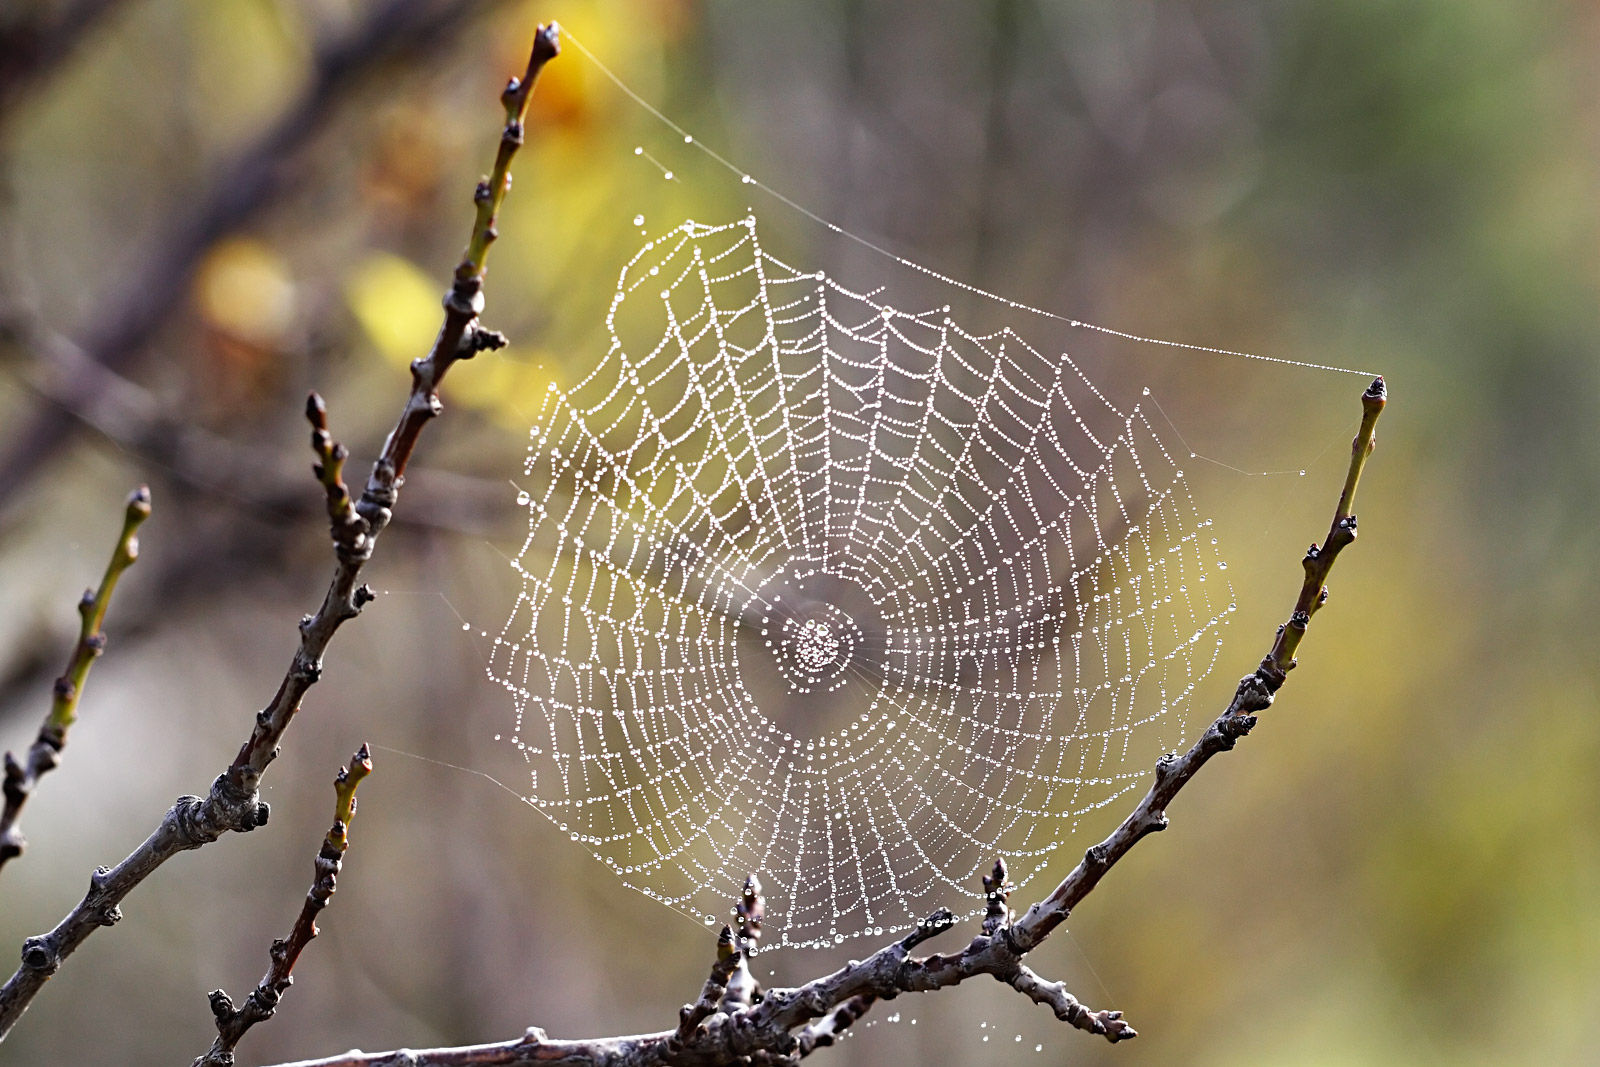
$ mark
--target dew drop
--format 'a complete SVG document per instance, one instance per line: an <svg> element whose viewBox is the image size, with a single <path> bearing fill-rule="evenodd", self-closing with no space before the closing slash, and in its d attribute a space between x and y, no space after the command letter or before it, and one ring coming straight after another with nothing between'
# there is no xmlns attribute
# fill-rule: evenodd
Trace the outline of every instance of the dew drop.
<svg viewBox="0 0 1600 1067"><path fill-rule="evenodd" d="M636 226L642 226L644 223L644 216L641 214L636 214L633 218L633 224Z"/></svg>

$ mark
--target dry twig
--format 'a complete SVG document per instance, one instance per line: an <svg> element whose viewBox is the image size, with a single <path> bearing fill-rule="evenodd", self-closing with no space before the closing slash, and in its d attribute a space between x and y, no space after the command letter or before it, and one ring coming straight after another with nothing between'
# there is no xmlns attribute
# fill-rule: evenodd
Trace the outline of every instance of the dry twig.
<svg viewBox="0 0 1600 1067"><path fill-rule="evenodd" d="M283 994L293 982L292 972L301 952L319 933L315 920L318 914L326 907L335 891L344 853L348 847L348 830L356 811L355 788L373 770L368 748L364 743L335 778L336 799L334 820L323 841L314 866L314 880L288 938L273 941L270 951L271 966L241 1006L236 1007L226 992L218 988L208 996L219 1034L208 1052L195 1060L192 1067L234 1067L233 1050L250 1027L273 1016Z"/></svg>
<svg viewBox="0 0 1600 1067"><path fill-rule="evenodd" d="M121 533L98 588L86 590L78 605L81 621L80 634L65 671L54 683L52 705L23 763L7 751L4 762L4 808L0 815L0 867L23 852L26 842L16 822L40 777L57 766L71 727L76 721L78 704L92 664L106 648L106 636L101 628L112 594L122 573L138 559L138 529L152 511L149 488L141 486L128 497Z"/></svg>
<svg viewBox="0 0 1600 1067"><path fill-rule="evenodd" d="M523 78L513 78L502 97L506 121L493 172L476 190L477 211L470 241L444 299L445 321L429 355L413 363L411 393L356 503L341 482L344 449L329 437L322 402L313 395L308 407L318 461L316 473L326 492L337 564L332 582L318 611L300 620L300 644L272 700L255 716L254 727L233 761L213 782L206 797L180 796L147 839L115 867L96 869L84 899L49 933L25 940L21 965L0 990L0 1038L5 1035L66 958L96 929L119 921L121 900L164 862L180 852L200 847L231 831L245 832L265 823L270 811L257 792L261 776L277 755L280 738L299 711L303 696L321 675L322 656L335 632L374 598L359 577L392 513L406 469L423 427L443 409L436 389L454 362L504 344L504 337L479 325L486 261L498 210L510 185L509 164L523 140L523 124L533 84L543 65L558 53L558 29L552 24L538 31Z"/></svg>
<svg viewBox="0 0 1600 1067"><path fill-rule="evenodd" d="M980 933L961 951L916 958L913 949L954 925L950 911L941 908L899 941L799 987L764 991L755 985L743 999L731 1003L725 992L744 960L743 946L726 926L718 943L718 955L698 1003L684 1007L677 1029L653 1034L586 1040L555 1040L536 1027L513 1041L455 1048L343 1054L279 1067L520 1067L556 1063L619 1067L793 1064L829 1043L880 1000L952 986L983 974L1005 983L1075 1027L1114 1043L1138 1036L1118 1011L1087 1009L1059 982L1048 981L1022 963L1099 883L1106 873L1146 835L1167 828L1167 805L1213 756L1229 750L1252 729L1295 665L1294 655L1313 614L1327 601L1325 581L1339 553L1355 539L1354 495L1387 398L1382 377L1362 394L1363 418L1354 440L1347 476L1326 540L1311 547L1303 561L1305 577L1293 611L1257 668L1241 680L1229 705L1184 754L1171 753L1158 760L1151 789L1109 837L1087 850L1083 859L1050 894L1013 920L1003 862L983 881L988 905ZM759 886L751 879L741 904L759 909Z"/></svg>

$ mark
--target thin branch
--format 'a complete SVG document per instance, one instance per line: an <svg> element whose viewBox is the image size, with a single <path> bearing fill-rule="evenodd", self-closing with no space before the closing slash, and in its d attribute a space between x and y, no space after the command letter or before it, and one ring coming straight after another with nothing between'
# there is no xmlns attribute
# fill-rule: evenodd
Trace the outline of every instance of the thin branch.
<svg viewBox="0 0 1600 1067"><path fill-rule="evenodd" d="M257 1023L272 1017L284 993L293 982L292 971L302 951L319 933L315 920L334 894L348 840L348 831L356 811L355 788L373 769L368 748L364 743L335 778L336 802L334 820L323 841L314 866L314 880L288 938L273 941L269 969L241 1006L236 1008L227 993L219 988L208 996L219 1034L208 1052L194 1061L193 1067L234 1067L233 1050L247 1031Z"/></svg>
<svg viewBox="0 0 1600 1067"><path fill-rule="evenodd" d="M1118 1011L1088 1009L1060 984L1043 978L1022 962L1100 882L1104 875L1146 835L1167 827L1166 806L1212 756L1230 749L1255 725L1257 713L1269 707L1294 663L1293 654L1313 612L1328 599L1323 584L1338 554L1355 539L1354 493L1374 440L1376 422L1387 400L1381 377L1362 396L1363 420L1352 445L1350 466L1328 538L1305 557L1306 579L1294 610L1257 669L1242 679L1230 704L1184 755L1167 754L1156 764L1154 785L1112 835L1086 851L1084 858L1054 890L1013 922L1004 863L998 863L984 882L987 905L981 933L959 952L915 958L913 949L954 925L949 910L936 911L900 940L800 987L758 992L746 1006L712 1012L701 1010L713 988L709 980L698 1005L686 1006L678 1030L652 1034L578 1041L552 1040L536 1027L514 1041L457 1048L346 1054L279 1067L507 1067L555 1063L635 1067L664 1064L705 1066L753 1063L792 1063L828 1044L880 1000L952 986L983 974L1005 983L1072 1025L1114 1043L1138 1036ZM719 942L719 966L734 937L726 926Z"/></svg>
<svg viewBox="0 0 1600 1067"><path fill-rule="evenodd" d="M114 590L123 572L137 560L139 548L137 530L152 512L149 488L141 486L128 497L122 529L98 589L86 590L78 605L81 622L79 637L65 670L54 684L52 705L23 763L8 751L4 759L4 808L0 815L0 867L23 851L27 843L16 822L40 777L57 766L71 727L76 722L79 700L93 662L103 653L107 638L101 627Z"/></svg>
<svg viewBox="0 0 1600 1067"><path fill-rule="evenodd" d="M230 766L214 780L206 797L180 796L148 838L114 868L97 868L86 896L51 932L25 940L21 965L0 990L0 1038L5 1035L61 964L94 930L120 920L120 901L158 867L177 853L206 845L229 831L245 832L265 823L270 808L258 798L260 777L276 756L280 739L300 709L303 696L321 675L323 654L336 631L375 597L359 578L380 534L390 521L408 461L423 426L443 409L436 388L454 363L503 342L500 336L477 325L483 304L482 285L494 211L484 212L484 184L479 184L478 213L468 251L445 298L445 321L430 356L412 363L412 389L350 519L336 447L327 435L324 409L314 396L308 405L319 479L328 495L337 568L320 608L300 621L300 644L273 699L255 716L254 727ZM500 192L491 199L496 209L509 183L508 163L522 139L522 122L533 83L544 64L558 53L558 28L553 24L538 31L524 78L513 79L503 98L508 118L494 172ZM335 498L342 492L346 505L335 506Z"/></svg>
<svg viewBox="0 0 1600 1067"><path fill-rule="evenodd" d="M226 165L208 192L178 218L156 242L133 286L99 302L103 309L82 332L83 347L96 362L117 371L132 364L186 296L203 256L217 241L245 225L270 204L290 194L312 176L310 171L293 163L300 150L325 126L340 99L390 61L423 47L434 48L455 35L475 17L506 0L389 0L377 6L362 25L340 40L319 46L307 87L264 134ZM69 439L76 423L60 410L40 412L19 428L0 459L0 469L10 472L0 483L1 512L45 465L45 460ZM80 410L93 408L98 379L85 378L66 406Z"/></svg>

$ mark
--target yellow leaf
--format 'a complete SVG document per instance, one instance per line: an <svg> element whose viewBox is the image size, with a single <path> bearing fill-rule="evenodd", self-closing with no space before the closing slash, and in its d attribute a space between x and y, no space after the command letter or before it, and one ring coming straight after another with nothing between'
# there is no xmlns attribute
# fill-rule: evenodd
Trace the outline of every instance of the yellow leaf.
<svg viewBox="0 0 1600 1067"><path fill-rule="evenodd" d="M441 294L444 288L409 260L389 253L374 253L356 266L344 282L344 293L348 306L372 343L384 358L404 366L427 355L442 321Z"/></svg>

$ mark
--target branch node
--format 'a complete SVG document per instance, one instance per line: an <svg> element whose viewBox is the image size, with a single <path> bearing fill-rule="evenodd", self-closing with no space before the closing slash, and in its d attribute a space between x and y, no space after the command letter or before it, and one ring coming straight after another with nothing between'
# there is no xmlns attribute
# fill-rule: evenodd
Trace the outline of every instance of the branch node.
<svg viewBox="0 0 1600 1067"><path fill-rule="evenodd" d="M60 966L60 957L55 948L53 940L47 935L29 937L24 942L21 959L24 966L30 970L47 975L53 975Z"/></svg>
<svg viewBox="0 0 1600 1067"><path fill-rule="evenodd" d="M484 351L497 351L509 345L509 339L500 331L484 328L475 324L464 333L457 354L457 359L471 359L478 353Z"/></svg>

